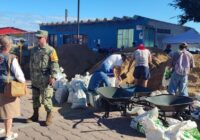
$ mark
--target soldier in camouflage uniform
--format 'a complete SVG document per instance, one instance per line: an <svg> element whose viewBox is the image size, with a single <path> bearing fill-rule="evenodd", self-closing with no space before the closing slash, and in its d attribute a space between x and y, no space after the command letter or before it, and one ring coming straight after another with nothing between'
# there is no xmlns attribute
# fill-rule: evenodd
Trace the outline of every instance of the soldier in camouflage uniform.
<svg viewBox="0 0 200 140"><path fill-rule="evenodd" d="M39 108L41 105L41 103L43 103L46 111L47 111L47 116L45 124L48 126L52 123L52 117L53 119L52 112L53 107L52 103L53 89L52 85L55 81L55 77L59 69L58 60L58 58L55 50L53 47L49 46L47 42L48 32L43 30L39 30L38 32L37 30L36 36L38 40L38 46L33 48L31 51L30 58L30 73L32 84L32 90L33 108L34 112L31 118L28 119L27 122L36 122L38 121L39 113Z"/></svg>

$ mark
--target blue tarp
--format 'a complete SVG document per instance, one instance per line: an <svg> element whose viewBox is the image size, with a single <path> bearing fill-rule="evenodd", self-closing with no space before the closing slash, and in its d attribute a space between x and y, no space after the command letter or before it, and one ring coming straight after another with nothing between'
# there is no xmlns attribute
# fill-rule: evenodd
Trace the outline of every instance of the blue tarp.
<svg viewBox="0 0 200 140"><path fill-rule="evenodd" d="M196 43L200 43L200 34L196 31L197 30L192 29L188 30L188 31L181 34L170 37L165 38L161 41L164 43L168 43L173 44L185 42L193 44Z"/></svg>

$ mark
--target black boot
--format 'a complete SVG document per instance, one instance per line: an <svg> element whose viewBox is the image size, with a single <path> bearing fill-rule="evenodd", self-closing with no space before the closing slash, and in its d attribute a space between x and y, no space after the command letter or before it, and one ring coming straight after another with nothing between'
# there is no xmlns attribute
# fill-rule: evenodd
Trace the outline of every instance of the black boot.
<svg viewBox="0 0 200 140"><path fill-rule="evenodd" d="M52 111L48 112L47 113L47 117L46 118L45 125L48 126L52 124L53 116L53 115Z"/></svg>
<svg viewBox="0 0 200 140"><path fill-rule="evenodd" d="M34 113L33 114L30 118L27 119L27 123L36 122L38 122L39 114L39 108L33 108Z"/></svg>

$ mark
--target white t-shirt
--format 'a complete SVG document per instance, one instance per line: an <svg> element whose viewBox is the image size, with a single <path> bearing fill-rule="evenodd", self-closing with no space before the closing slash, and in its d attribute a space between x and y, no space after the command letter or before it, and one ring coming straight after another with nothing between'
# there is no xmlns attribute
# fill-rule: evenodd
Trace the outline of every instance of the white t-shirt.
<svg viewBox="0 0 200 140"><path fill-rule="evenodd" d="M135 59L135 66L144 66L149 67L149 63L148 65L149 61L149 57L151 57L151 54L149 50L147 49L142 50L138 49L133 53L133 59Z"/></svg>
<svg viewBox="0 0 200 140"><path fill-rule="evenodd" d="M19 64L16 58L14 58L11 65L11 70L14 74L17 80L20 82L24 83L25 82L25 78L20 66L19 65Z"/></svg>
<svg viewBox="0 0 200 140"><path fill-rule="evenodd" d="M103 63L107 64L110 68L111 69L113 69L115 65L116 66L121 66L123 62L122 59L121 54L115 54L111 55L105 59Z"/></svg>

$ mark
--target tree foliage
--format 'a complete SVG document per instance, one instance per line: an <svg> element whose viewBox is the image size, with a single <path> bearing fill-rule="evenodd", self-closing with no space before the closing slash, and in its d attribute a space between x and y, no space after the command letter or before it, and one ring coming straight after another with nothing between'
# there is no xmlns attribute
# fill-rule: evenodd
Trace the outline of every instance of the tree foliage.
<svg viewBox="0 0 200 140"><path fill-rule="evenodd" d="M179 21L179 23L183 25L184 24L189 21L200 22L200 0L173 0L173 1L170 5L176 8L177 8L181 9L183 13L180 15L178 15Z"/></svg>

